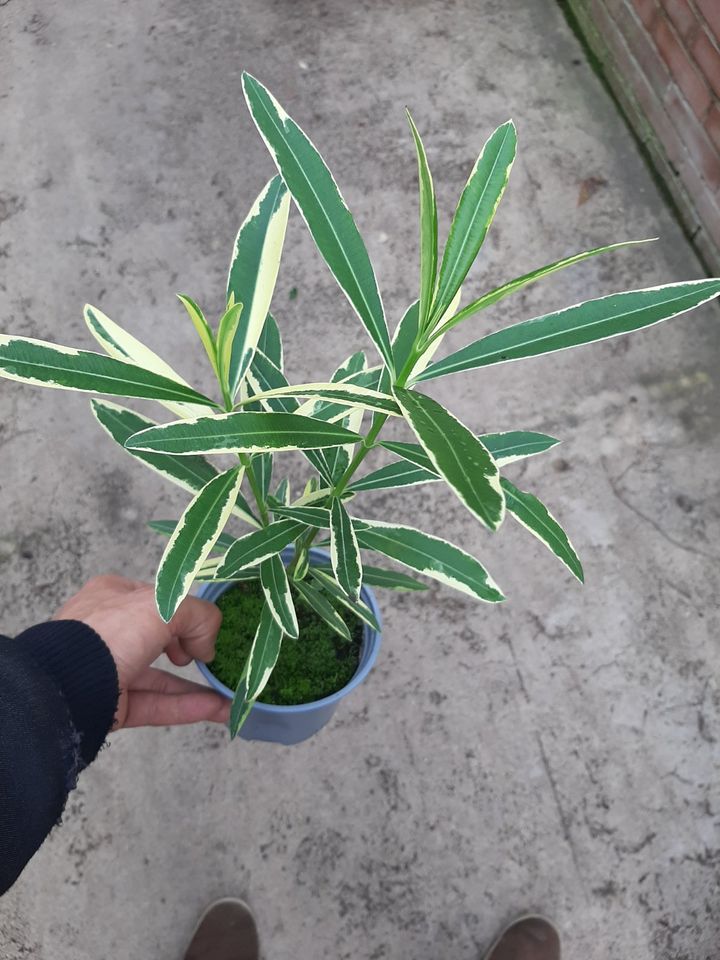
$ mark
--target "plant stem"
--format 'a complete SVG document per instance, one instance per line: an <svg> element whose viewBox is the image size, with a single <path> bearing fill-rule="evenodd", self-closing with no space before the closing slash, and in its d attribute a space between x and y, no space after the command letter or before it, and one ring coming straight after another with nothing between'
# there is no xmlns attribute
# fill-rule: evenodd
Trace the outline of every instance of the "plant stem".
<svg viewBox="0 0 720 960"><path fill-rule="evenodd" d="M269 515L266 504L254 473L251 462L251 457L247 454L239 454L240 461L246 469L246 474L260 514L262 525L266 527L269 523Z"/></svg>

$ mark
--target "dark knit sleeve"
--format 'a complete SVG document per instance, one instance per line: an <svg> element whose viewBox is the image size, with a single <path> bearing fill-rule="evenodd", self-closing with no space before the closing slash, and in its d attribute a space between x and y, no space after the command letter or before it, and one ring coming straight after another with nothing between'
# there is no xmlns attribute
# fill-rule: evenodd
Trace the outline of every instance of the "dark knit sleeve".
<svg viewBox="0 0 720 960"><path fill-rule="evenodd" d="M112 655L100 637L88 625L75 621L54 621L32 627L14 639L0 638L0 896L12 885L62 814L68 793L75 786L78 773L95 758L112 725L118 698L118 677Z"/></svg>

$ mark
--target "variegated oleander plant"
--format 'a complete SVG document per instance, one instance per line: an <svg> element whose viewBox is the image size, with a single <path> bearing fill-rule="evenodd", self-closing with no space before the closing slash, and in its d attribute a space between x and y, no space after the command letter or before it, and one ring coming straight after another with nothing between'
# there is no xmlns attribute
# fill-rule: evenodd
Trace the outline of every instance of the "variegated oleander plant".
<svg viewBox="0 0 720 960"><path fill-rule="evenodd" d="M408 117L418 159L420 198L420 279L418 299L408 308L391 337L377 283L363 240L328 168L311 141L258 81L245 73L243 80L248 107L279 171L264 189L238 232L227 282L227 309L214 332L195 301L180 296L218 380L218 400L199 394L159 357L97 309L85 307L86 324L107 355L65 348L43 341L7 335L0 337L0 375L49 387L159 401L175 416L164 425L107 400L92 399L92 410L102 426L131 455L193 495L180 521L155 521L150 525L169 538L156 577L157 606L163 620L169 620L195 581L260 580L266 603L232 708L231 733L236 734L273 670L284 635L297 638L298 628L290 586L339 633L349 638L338 604L375 626L373 614L359 596L362 583L397 589L425 589L408 575L366 564L361 551L373 551L482 601L499 602L504 596L478 560L446 540L406 525L358 517L354 500L360 492L444 481L463 506L492 532L499 528L508 512L541 541L582 581L582 566L565 532L538 498L518 488L500 472L508 463L546 451L559 441L528 430L478 435L417 387L445 375L535 356L627 333L686 312L720 293L720 279L704 279L624 292L591 300L500 329L441 359L434 359L445 334L464 320L531 283L584 259L640 241L606 245L557 261L511 281L460 307L461 286L480 250L506 186L516 151L516 130L511 120L499 127L487 141L460 196L443 254L439 257L436 200L425 150L412 118ZM270 309L292 197L320 252L379 353L380 364L369 364L362 352L350 356L327 381L290 385L284 375L280 332ZM287 477L272 487L273 455L288 450L302 450L315 471L299 497ZM382 441L379 435L389 416L405 420L413 442ZM331 563L310 567L307 552L319 535L329 539ZM395 457L391 463L357 477L358 468L378 446ZM219 472L205 457L214 454L236 454L238 465ZM252 531L239 536L224 531L229 521L246 523ZM294 545L293 559L286 569L280 552Z"/></svg>

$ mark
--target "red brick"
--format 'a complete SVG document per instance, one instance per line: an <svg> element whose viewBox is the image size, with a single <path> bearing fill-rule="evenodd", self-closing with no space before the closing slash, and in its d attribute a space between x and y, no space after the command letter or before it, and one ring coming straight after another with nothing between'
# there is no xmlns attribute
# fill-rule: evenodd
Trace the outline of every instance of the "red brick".
<svg viewBox="0 0 720 960"><path fill-rule="evenodd" d="M720 156L703 127L690 109L680 91L671 84L665 96L665 107L679 133L692 161L712 190L720 190Z"/></svg>
<svg viewBox="0 0 720 960"><path fill-rule="evenodd" d="M592 8L597 23L603 26L605 38L609 41L609 34L612 30L614 54L625 56L625 49L635 59L653 87L662 95L670 82L670 74L656 47L627 0L605 0L605 4L593 3ZM626 71L621 69L621 75L627 75Z"/></svg>
<svg viewBox="0 0 720 960"><path fill-rule="evenodd" d="M720 53L717 48L704 30L698 33L692 46L692 52L696 62L709 84L718 96L720 96Z"/></svg>
<svg viewBox="0 0 720 960"><path fill-rule="evenodd" d="M716 39L720 39L720 3L716 0L695 0L696 5L700 9Z"/></svg>
<svg viewBox="0 0 720 960"><path fill-rule="evenodd" d="M643 24L649 29L658 14L659 6L657 0L632 0L634 8Z"/></svg>
<svg viewBox="0 0 720 960"><path fill-rule="evenodd" d="M679 34L686 42L691 40L698 29L699 23L699 19L697 14L690 4L688 0L662 0L663 8Z"/></svg>
<svg viewBox="0 0 720 960"><path fill-rule="evenodd" d="M663 17L656 21L653 33L656 44L661 56L667 65L678 86L697 116L703 119L711 103L710 91L704 79L699 73L680 41L676 32L668 20Z"/></svg>
<svg viewBox="0 0 720 960"><path fill-rule="evenodd" d="M710 138L718 150L720 150L720 109L717 104L713 104L707 116L705 123L705 128Z"/></svg>

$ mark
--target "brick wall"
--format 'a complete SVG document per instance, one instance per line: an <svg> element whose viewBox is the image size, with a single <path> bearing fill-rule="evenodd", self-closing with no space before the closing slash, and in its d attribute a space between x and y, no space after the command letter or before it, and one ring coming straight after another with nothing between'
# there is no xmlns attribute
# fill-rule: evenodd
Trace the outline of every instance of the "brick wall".
<svg viewBox="0 0 720 960"><path fill-rule="evenodd" d="M603 73L675 201L685 227L709 268L720 273L720 0L564 0L598 61Z"/></svg>

